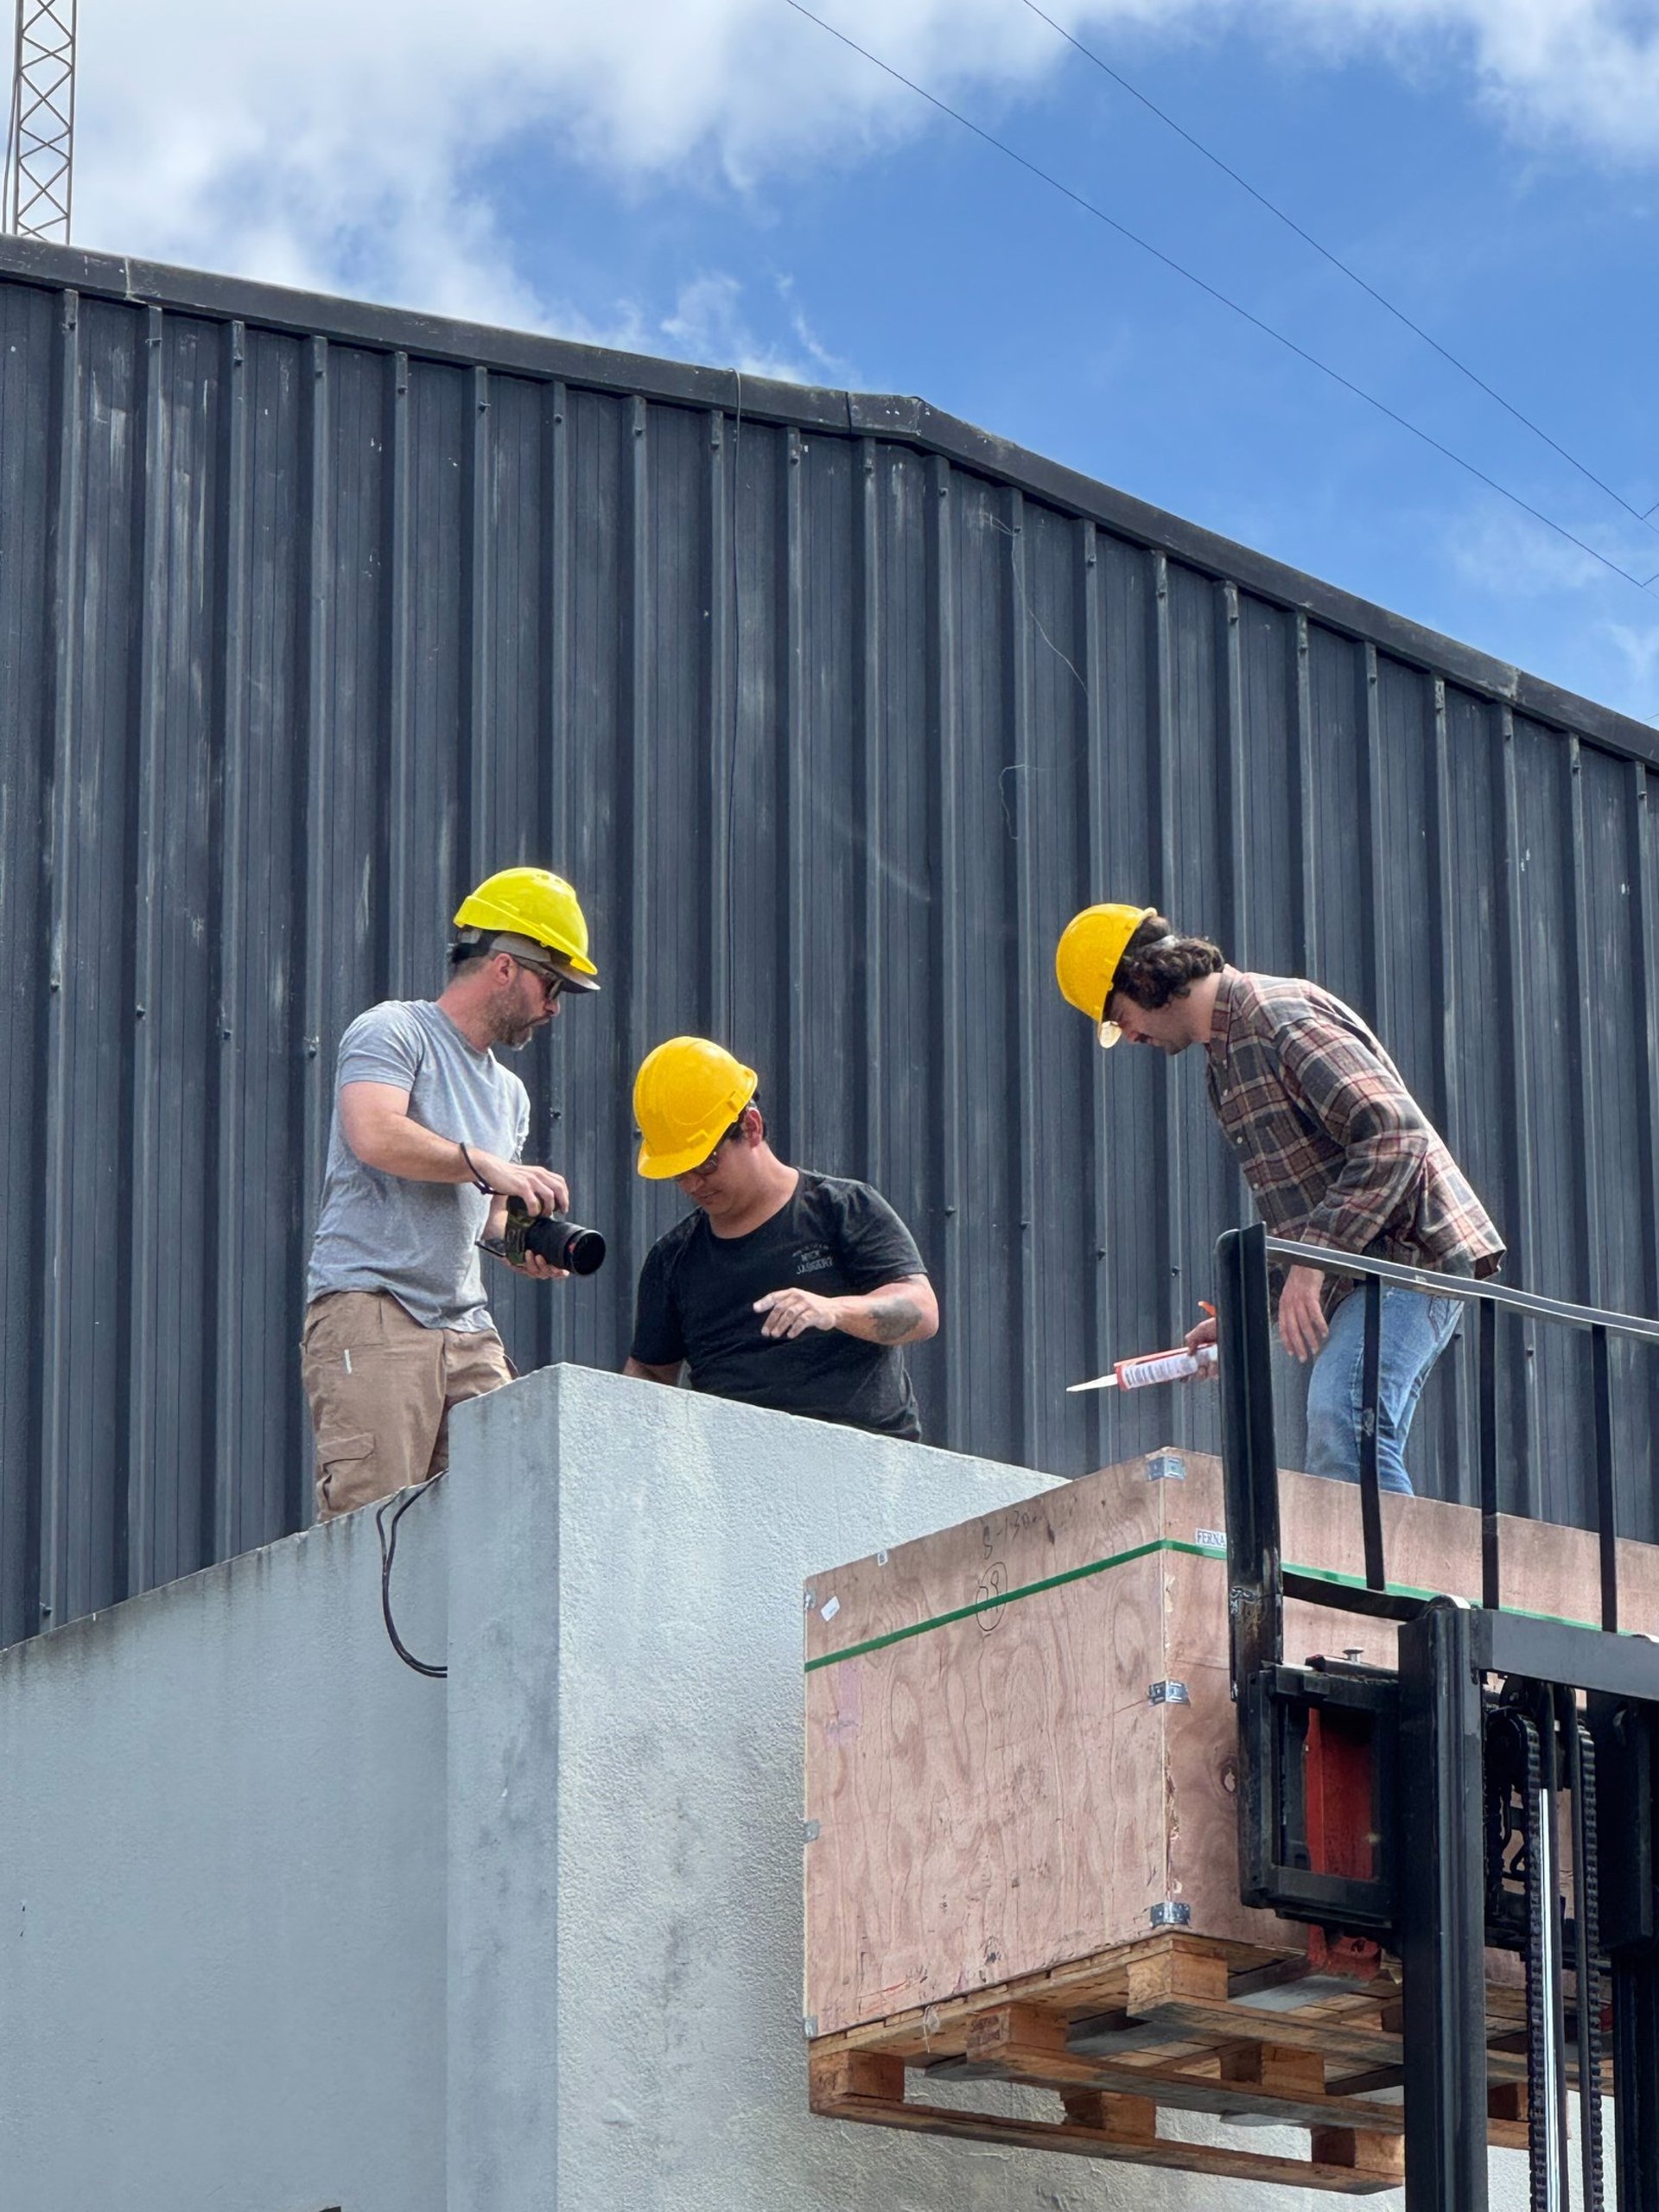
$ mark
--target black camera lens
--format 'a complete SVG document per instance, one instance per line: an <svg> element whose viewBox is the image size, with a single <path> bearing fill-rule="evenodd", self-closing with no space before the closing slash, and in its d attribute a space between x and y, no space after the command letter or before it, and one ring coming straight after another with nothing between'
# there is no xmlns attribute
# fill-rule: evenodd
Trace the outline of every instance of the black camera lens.
<svg viewBox="0 0 1659 2212"><path fill-rule="evenodd" d="M577 1224L561 1216L541 1216L529 1222L524 1233L524 1245L550 1265L582 1277L592 1274L601 1268L606 1257L606 1240L600 1231Z"/></svg>

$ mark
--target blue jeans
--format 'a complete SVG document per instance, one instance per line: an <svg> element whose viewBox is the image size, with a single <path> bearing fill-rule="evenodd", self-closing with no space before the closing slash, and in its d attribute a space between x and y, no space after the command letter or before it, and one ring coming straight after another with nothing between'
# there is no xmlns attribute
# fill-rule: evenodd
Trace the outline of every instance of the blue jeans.
<svg viewBox="0 0 1659 2212"><path fill-rule="evenodd" d="M1379 1488L1411 1495L1413 1487L1404 1465L1403 1450L1428 1372L1455 1332L1460 1313L1459 1301L1386 1285L1382 1292L1377 1427ZM1358 1286L1341 1304L1331 1323L1329 1335L1313 1364L1308 1384L1306 1471L1352 1484L1359 1480L1365 1300Z"/></svg>

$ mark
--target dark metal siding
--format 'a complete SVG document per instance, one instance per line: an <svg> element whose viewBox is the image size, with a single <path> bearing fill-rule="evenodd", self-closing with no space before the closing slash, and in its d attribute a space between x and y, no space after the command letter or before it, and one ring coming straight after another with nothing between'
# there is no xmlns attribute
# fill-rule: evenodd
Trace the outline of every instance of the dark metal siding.
<svg viewBox="0 0 1659 2212"><path fill-rule="evenodd" d="M339 1033L364 1004L438 987L448 915L473 879L518 856L563 866L582 890L607 988L527 1055L537 1154L569 1169L580 1210L614 1239L604 1275L550 1295L506 1281L497 1305L518 1362L620 1358L638 1260L679 1202L631 1173L630 1077L645 1049L676 1029L712 1030L754 1059L786 1154L875 1180L912 1220L941 1290L943 1333L913 1361L934 1438L1069 1473L1163 1440L1210 1441L1214 1403L1201 1392L1077 1402L1061 1389L1115 1354L1174 1340L1209 1285L1211 1240L1246 1205L1205 1110L1198 1068L1125 1052L1106 1065L1052 984L1053 939L1089 896L1144 897L1255 967L1313 973L1373 1019L1506 1229L1516 1281L1620 1307L1656 1310L1654 734L907 401L801 390L10 242L0 251L0 696L3 702L3 1400L0 1402L0 1638L15 1638L295 1527L306 1511L308 1440L294 1353ZM1567 1516L1579 1497L1581 1353L1546 1331L1506 1349L1507 1480L1516 1502ZM1651 1363L1619 1351L1626 1526L1653 1535ZM1465 1352L1431 1384L1416 1459L1434 1487L1467 1494ZM1295 1390L1286 1390L1285 1456L1300 1446Z"/></svg>

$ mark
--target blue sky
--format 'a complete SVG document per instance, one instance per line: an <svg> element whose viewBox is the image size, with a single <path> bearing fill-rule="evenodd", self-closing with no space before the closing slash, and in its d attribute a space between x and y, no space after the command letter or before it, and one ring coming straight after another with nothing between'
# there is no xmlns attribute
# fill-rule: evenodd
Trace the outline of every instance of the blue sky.
<svg viewBox="0 0 1659 2212"><path fill-rule="evenodd" d="M200 0L156 0L146 39L91 16L83 29L79 241L822 382L919 393L932 404L1643 720L1659 721L1659 590L1638 591L896 86L778 0L618 0L610 12L505 3L457 47L452 11L423 0L292 0L283 16L226 23ZM1654 366L1659 334L1659 6L1632 0L1117 0L1061 8L1050 11L1641 510L1659 500ZM1659 529L1635 522L1013 0L812 0L819 11L1597 549L1644 578L1659 570Z"/></svg>

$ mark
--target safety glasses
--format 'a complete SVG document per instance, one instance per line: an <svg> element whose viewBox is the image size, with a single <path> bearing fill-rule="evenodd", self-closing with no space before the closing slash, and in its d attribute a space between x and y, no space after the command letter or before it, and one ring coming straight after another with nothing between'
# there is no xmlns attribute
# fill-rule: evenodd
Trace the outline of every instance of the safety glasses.
<svg viewBox="0 0 1659 2212"><path fill-rule="evenodd" d="M687 1174L700 1178L713 1173L718 1163L721 1153L728 1143L741 1132L743 1125L741 1116L722 1134L709 1154L696 1167L684 1171Z"/></svg>
<svg viewBox="0 0 1659 2212"><path fill-rule="evenodd" d="M516 965L534 976L541 983L548 1001L555 1000L569 988L569 979L561 972L545 964L512 952L508 957L513 959Z"/></svg>

